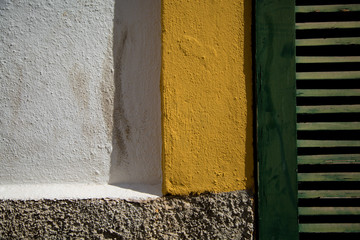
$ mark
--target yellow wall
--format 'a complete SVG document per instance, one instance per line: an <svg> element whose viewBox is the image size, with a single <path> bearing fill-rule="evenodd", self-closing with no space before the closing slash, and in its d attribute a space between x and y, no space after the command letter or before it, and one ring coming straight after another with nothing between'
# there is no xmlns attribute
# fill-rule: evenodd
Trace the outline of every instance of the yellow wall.
<svg viewBox="0 0 360 240"><path fill-rule="evenodd" d="M251 36L251 0L162 0L162 116L163 138L163 194L181 194L198 193L207 191L217 192L248 189L253 187L252 108Z"/></svg>

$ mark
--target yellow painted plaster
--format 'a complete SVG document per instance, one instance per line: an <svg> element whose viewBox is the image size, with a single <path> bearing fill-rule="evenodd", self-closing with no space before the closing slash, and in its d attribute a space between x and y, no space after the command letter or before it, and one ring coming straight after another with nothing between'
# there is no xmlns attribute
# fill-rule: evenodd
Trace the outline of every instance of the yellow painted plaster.
<svg viewBox="0 0 360 240"><path fill-rule="evenodd" d="M162 78L161 82L162 98L163 152L163 194L180 194L199 193L208 191L217 192L248 189L253 187L252 108L251 35L251 0L162 0Z"/></svg>

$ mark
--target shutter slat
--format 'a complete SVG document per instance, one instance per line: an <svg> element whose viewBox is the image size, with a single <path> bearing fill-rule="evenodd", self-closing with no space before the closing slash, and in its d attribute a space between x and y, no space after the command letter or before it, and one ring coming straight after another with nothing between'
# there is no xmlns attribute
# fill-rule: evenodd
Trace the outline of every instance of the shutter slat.
<svg viewBox="0 0 360 240"><path fill-rule="evenodd" d="M298 173L298 181L302 182L315 181L360 181L360 173L348 172L344 173Z"/></svg>
<svg viewBox="0 0 360 240"><path fill-rule="evenodd" d="M360 112L360 81L360 54L357 50L360 46L360 38L358 33L360 28L360 2L353 4L343 4L339 1L321 1L317 4L310 1L294 1L300 5L309 4L305 6L296 6L296 16L299 22L295 24L297 38L295 42L297 72L296 77L298 88L296 92L297 102L296 111L298 115L297 132L297 139L298 154L297 158L298 202L299 239L346 239L355 235L355 239L360 239L360 206L356 202L360 202L360 190L358 186L360 179L360 173L358 169L360 162L360 139L355 136L360 129L360 120L358 116ZM341 138L337 139L337 134L341 134ZM332 233L338 233L335 237Z"/></svg>
<svg viewBox="0 0 360 240"><path fill-rule="evenodd" d="M299 80L318 80L327 79L325 80L338 79L342 80L345 79L360 79L360 71L345 71L343 72L297 72L296 75L296 79Z"/></svg>
<svg viewBox="0 0 360 240"><path fill-rule="evenodd" d="M315 114L320 113L353 113L360 112L360 105L322 105L320 106L297 106L296 109L297 113Z"/></svg>
<svg viewBox="0 0 360 240"><path fill-rule="evenodd" d="M298 97L327 97L346 96L360 96L360 89L300 89L296 91L297 98Z"/></svg>
<svg viewBox="0 0 360 240"><path fill-rule="evenodd" d="M298 198L321 198L325 199L342 198L360 198L360 190L299 190L298 193Z"/></svg>
<svg viewBox="0 0 360 240"><path fill-rule="evenodd" d="M360 5L358 4L349 4L347 5L323 5L303 6L296 6L295 8L295 12L297 13L301 13L320 12L343 12L360 11Z"/></svg>
<svg viewBox="0 0 360 240"><path fill-rule="evenodd" d="M300 147L360 147L360 141L353 141L335 140L297 140L297 146Z"/></svg>
<svg viewBox="0 0 360 240"><path fill-rule="evenodd" d="M306 233L340 233L338 232L347 233L360 232L360 224L358 223L313 223L309 224L299 224L299 232Z"/></svg>
<svg viewBox="0 0 360 240"><path fill-rule="evenodd" d="M296 29L299 30L322 29L336 29L340 28L341 29L356 28L360 28L360 22L311 22L309 23L297 23L296 25Z"/></svg>
<svg viewBox="0 0 360 240"><path fill-rule="evenodd" d="M336 155L308 155L298 156L297 160L299 165L300 164L360 164L360 154L341 154Z"/></svg>
<svg viewBox="0 0 360 240"><path fill-rule="evenodd" d="M337 45L347 45L360 44L360 38L352 37L348 37L350 38L326 38L306 39L296 39L296 46L318 46Z"/></svg>
<svg viewBox="0 0 360 240"><path fill-rule="evenodd" d="M299 207L299 215L356 215L360 214L360 207Z"/></svg>
<svg viewBox="0 0 360 240"><path fill-rule="evenodd" d="M297 57L296 58L296 62L299 63L339 63L356 62L360 62L360 57L358 56L352 56L336 57L332 56L326 57L321 57L303 56L299 56Z"/></svg>
<svg viewBox="0 0 360 240"><path fill-rule="evenodd" d="M309 130L307 131L316 130L360 130L360 122L312 122L310 123L297 123L297 129L300 130Z"/></svg>

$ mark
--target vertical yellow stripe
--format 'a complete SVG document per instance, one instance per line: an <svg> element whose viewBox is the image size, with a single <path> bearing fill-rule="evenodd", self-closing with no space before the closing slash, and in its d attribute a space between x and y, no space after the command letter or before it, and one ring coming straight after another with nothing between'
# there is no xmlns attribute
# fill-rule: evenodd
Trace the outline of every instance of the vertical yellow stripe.
<svg viewBox="0 0 360 240"><path fill-rule="evenodd" d="M198 193L208 191L215 192L240 190L253 187L252 108L251 36L251 0L213 0L209 1L181 0L162 0L162 79L161 83L162 97L163 155L163 194L181 194Z"/></svg>

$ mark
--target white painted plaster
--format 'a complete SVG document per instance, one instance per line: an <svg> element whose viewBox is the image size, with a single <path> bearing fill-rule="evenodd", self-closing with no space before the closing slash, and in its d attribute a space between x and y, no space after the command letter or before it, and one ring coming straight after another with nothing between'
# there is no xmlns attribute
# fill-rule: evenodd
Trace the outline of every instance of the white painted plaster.
<svg viewBox="0 0 360 240"><path fill-rule="evenodd" d="M0 5L0 81L0 184L16 186L23 184L89 184L126 183L138 183L155 184L161 181L161 156L160 71L161 51L160 0L151 1L103 0L79 0L19 1L1 0Z"/></svg>
<svg viewBox="0 0 360 240"><path fill-rule="evenodd" d="M49 184L31 185L27 184L23 185L18 184L16 185L0 185L0 199L25 200L31 199L35 200L44 199L78 199L101 198L116 198L139 201L137 200L148 200L157 198L161 196L161 188L160 184L155 185L133 184L125 184L116 186L114 185L97 185L75 184Z"/></svg>
<svg viewBox="0 0 360 240"><path fill-rule="evenodd" d="M116 89L115 94L115 122L116 128L114 132L115 147L112 156L110 179L110 183L127 182L145 182L151 184L159 183L161 176L161 109L160 86L161 50L161 0L155 0L147 1L143 0L124 0L115 2L114 41L114 57ZM116 114L121 115L118 124ZM123 139L124 144L120 144ZM117 133L121 135L120 139Z"/></svg>

